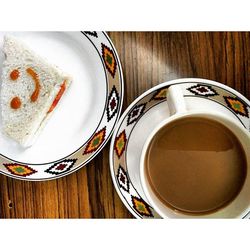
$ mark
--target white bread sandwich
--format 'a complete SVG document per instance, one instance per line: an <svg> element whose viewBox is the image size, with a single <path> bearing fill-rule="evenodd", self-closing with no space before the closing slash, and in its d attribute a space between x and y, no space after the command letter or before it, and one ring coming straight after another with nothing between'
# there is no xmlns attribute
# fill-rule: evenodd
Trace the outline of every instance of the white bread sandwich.
<svg viewBox="0 0 250 250"><path fill-rule="evenodd" d="M11 36L5 36L4 40L3 49L6 58L3 64L2 75L2 81L0 97L2 117L2 131L7 135L23 146L26 147L32 145L46 123L49 117L67 88L71 83L71 77L39 56L33 51L26 46L23 42L16 38Z"/></svg>

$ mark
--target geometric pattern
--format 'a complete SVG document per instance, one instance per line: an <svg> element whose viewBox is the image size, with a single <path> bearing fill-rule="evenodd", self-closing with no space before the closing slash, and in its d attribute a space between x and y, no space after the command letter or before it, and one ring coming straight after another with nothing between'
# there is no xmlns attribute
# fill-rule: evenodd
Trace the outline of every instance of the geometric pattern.
<svg viewBox="0 0 250 250"><path fill-rule="evenodd" d="M191 87L187 89L187 90L196 95L201 96L209 97L219 95L211 86L198 84L196 85Z"/></svg>
<svg viewBox="0 0 250 250"><path fill-rule="evenodd" d="M84 31L84 33L95 37L97 38L98 36L96 31Z"/></svg>
<svg viewBox="0 0 250 250"><path fill-rule="evenodd" d="M109 72L112 76L114 78L116 70L117 65L114 54L112 50L102 43L102 56L104 60L105 64L106 67Z"/></svg>
<svg viewBox="0 0 250 250"><path fill-rule="evenodd" d="M150 100L150 101L153 100L157 100L155 101L159 100L163 100L167 98L166 97L168 87L166 87L161 89L160 89L157 91L156 92L152 97Z"/></svg>
<svg viewBox="0 0 250 250"><path fill-rule="evenodd" d="M127 125L127 126L135 122L143 113L145 109L146 105L145 102L144 104L140 104L135 106L134 107L130 113L128 114Z"/></svg>
<svg viewBox="0 0 250 250"><path fill-rule="evenodd" d="M123 168L119 165L117 176L117 179L120 187L124 190L128 192L129 192L129 183L128 179L127 174Z"/></svg>
<svg viewBox="0 0 250 250"><path fill-rule="evenodd" d="M114 148L118 157L119 159L123 153L124 152L127 140L126 137L125 130L123 130L118 137L116 137L114 144Z"/></svg>
<svg viewBox="0 0 250 250"><path fill-rule="evenodd" d="M37 171L33 169L26 165L18 164L20 163L11 163L7 164L8 163L4 164L3 164L10 173L17 176L25 177L33 174L37 172Z"/></svg>
<svg viewBox="0 0 250 250"><path fill-rule="evenodd" d="M236 113L246 117L249 118L249 113L246 105L240 100L236 97L232 97L228 96L229 97L224 96L224 98L229 108L233 110Z"/></svg>
<svg viewBox="0 0 250 250"><path fill-rule="evenodd" d="M77 160L78 159L65 159L67 160L63 160L52 165L51 167L44 171L45 172L51 174L57 175L62 174L69 171L74 165Z"/></svg>
<svg viewBox="0 0 250 250"><path fill-rule="evenodd" d="M108 99L107 112L107 118L108 122L114 117L118 110L119 98L118 92L117 91L115 87L116 86L113 86L109 96Z"/></svg>
<svg viewBox="0 0 250 250"><path fill-rule="evenodd" d="M153 217L153 215L149 206L142 198L138 198L134 196L131 196L132 200L133 208L142 216Z"/></svg>
<svg viewBox="0 0 250 250"><path fill-rule="evenodd" d="M83 154L83 155L86 154L91 153L97 150L101 144L102 144L105 139L106 131L106 125L105 127L96 133L93 137L88 143Z"/></svg>

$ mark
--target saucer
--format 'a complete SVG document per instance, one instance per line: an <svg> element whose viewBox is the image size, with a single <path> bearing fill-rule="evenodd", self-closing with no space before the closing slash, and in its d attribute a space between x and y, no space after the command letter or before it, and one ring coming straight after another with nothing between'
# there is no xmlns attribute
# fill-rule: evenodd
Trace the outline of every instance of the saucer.
<svg viewBox="0 0 250 250"><path fill-rule="evenodd" d="M113 134L110 149L110 168L112 177L116 190L122 201L129 211L137 218L161 218L156 212L147 199L143 191L140 181L139 171L140 165L140 158L143 146L147 138L153 129L162 121L170 116L166 96L167 90L170 85L178 84L182 89L186 104L187 110L215 110L233 118L243 127L250 132L250 103L243 95L231 88L219 83L209 80L188 78L175 80L160 84L150 89L137 98L125 111L119 121ZM250 217L250 211L243 217L244 218Z"/></svg>

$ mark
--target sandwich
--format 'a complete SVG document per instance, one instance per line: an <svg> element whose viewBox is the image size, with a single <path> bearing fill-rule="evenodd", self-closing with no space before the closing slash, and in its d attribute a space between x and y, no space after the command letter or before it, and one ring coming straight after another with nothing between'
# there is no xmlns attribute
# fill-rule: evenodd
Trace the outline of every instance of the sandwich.
<svg viewBox="0 0 250 250"><path fill-rule="evenodd" d="M62 71L56 66L51 64L31 50L28 46L18 39L11 36L4 36L3 51L5 55L5 59L3 63L2 74L2 81L0 97L2 120L2 132L24 147L30 146L33 144L40 133L62 97L72 81L71 77Z"/></svg>

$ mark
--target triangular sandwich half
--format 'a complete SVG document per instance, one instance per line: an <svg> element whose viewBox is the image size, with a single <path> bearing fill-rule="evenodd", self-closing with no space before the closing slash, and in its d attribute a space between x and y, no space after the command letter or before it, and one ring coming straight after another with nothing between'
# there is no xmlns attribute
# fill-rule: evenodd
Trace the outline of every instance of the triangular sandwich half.
<svg viewBox="0 0 250 250"><path fill-rule="evenodd" d="M16 38L11 36L5 36L4 40L3 49L6 58L3 64L2 74L1 97L0 95L2 118L2 128L3 132L23 146L29 146L33 144L36 138L41 131L49 117L68 87L72 80L70 76L48 62L26 46L23 42Z"/></svg>

